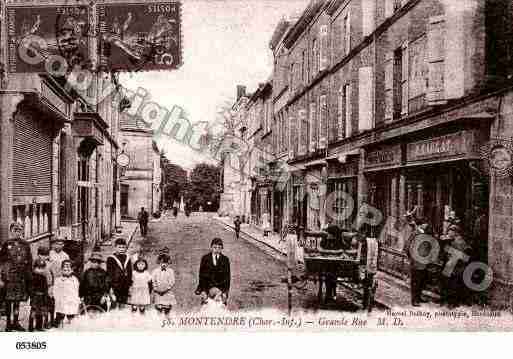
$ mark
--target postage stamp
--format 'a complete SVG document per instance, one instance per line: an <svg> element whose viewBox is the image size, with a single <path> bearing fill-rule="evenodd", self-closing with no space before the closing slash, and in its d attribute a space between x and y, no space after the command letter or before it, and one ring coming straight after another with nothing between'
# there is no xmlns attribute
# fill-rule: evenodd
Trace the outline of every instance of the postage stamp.
<svg viewBox="0 0 513 359"><path fill-rule="evenodd" d="M393 0L217 0L164 1L152 0L0 0L0 330L18 335L53 334L90 331L239 332L511 331L513 324L513 12L511 1ZM38 341L19 342L19 350L43 348Z"/></svg>

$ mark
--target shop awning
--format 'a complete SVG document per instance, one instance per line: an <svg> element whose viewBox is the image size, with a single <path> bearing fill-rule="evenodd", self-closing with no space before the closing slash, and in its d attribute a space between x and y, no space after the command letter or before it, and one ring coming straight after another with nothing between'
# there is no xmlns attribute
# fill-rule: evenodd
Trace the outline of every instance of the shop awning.
<svg viewBox="0 0 513 359"><path fill-rule="evenodd" d="M326 164L326 160L324 159L318 159L320 160L315 160L311 162L304 164L304 166L308 168L308 167L321 166Z"/></svg>

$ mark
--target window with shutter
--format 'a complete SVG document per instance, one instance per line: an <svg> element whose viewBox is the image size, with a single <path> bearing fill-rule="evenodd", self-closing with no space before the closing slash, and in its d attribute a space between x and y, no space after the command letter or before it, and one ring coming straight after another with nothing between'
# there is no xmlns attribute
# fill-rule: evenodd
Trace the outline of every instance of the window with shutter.
<svg viewBox="0 0 513 359"><path fill-rule="evenodd" d="M409 57L410 71L409 86L409 112L411 113L419 110L425 107L425 100L427 77L426 45L426 36L424 35L413 42L409 43L409 51L408 49Z"/></svg>
<svg viewBox="0 0 513 359"><path fill-rule="evenodd" d="M393 90L394 76L393 78L394 70L394 53L391 51L386 53L384 68L385 68L385 95L384 93L385 99L385 121L391 121L393 118L393 105L394 101Z"/></svg>
<svg viewBox="0 0 513 359"><path fill-rule="evenodd" d="M309 125L310 133L310 152L315 152L317 148L317 133L318 125L316 119L316 106L315 102L311 102L313 103L310 103L310 127Z"/></svg>
<svg viewBox="0 0 513 359"><path fill-rule="evenodd" d="M394 12L394 4L396 0L385 0L385 17L387 18L392 16Z"/></svg>
<svg viewBox="0 0 513 359"><path fill-rule="evenodd" d="M352 134L352 87L350 83L344 86L344 91L345 113L344 117L345 127L345 137L350 137Z"/></svg>
<svg viewBox="0 0 513 359"><path fill-rule="evenodd" d="M321 71L325 70L328 66L328 26L323 24L320 28L320 41L319 62L319 71Z"/></svg>
<svg viewBox="0 0 513 359"><path fill-rule="evenodd" d="M351 21L350 12L348 12L344 18L344 54L346 55L350 52L351 48Z"/></svg>
<svg viewBox="0 0 513 359"><path fill-rule="evenodd" d="M374 31L375 27L375 7L376 5L375 0L362 0L362 32L364 37L368 36Z"/></svg>
<svg viewBox="0 0 513 359"><path fill-rule="evenodd" d="M409 65L408 46L408 42L405 42L402 47L402 75L401 82L402 100L401 115L403 116L408 114L408 107L409 95L408 91L409 87Z"/></svg>
<svg viewBox="0 0 513 359"><path fill-rule="evenodd" d="M359 99L359 117L358 130L363 131L368 130L372 128L373 104L373 68L369 66L359 68L359 85L358 89Z"/></svg>
<svg viewBox="0 0 513 359"><path fill-rule="evenodd" d="M291 159L294 157L295 149L294 147L295 143L294 137L295 125L295 117L291 115L292 116L288 116L288 133L289 131L288 140L288 149L289 159Z"/></svg>
<svg viewBox="0 0 513 359"><path fill-rule="evenodd" d="M317 40L314 38L312 41L312 52L311 61L312 79L316 75L318 71L317 62L318 58L317 45Z"/></svg>
<svg viewBox="0 0 513 359"><path fill-rule="evenodd" d="M324 149L326 148L327 144L327 96L325 95L321 95L319 99L319 148Z"/></svg>
<svg viewBox="0 0 513 359"><path fill-rule="evenodd" d="M298 114L300 130L299 133L299 147L298 154L301 156L305 154L308 146L308 120L306 110L302 109L303 110L300 110Z"/></svg>
<svg viewBox="0 0 513 359"><path fill-rule="evenodd" d="M444 59L445 55L444 48L445 24L443 16L439 16L430 18L427 35L428 61L428 85L427 100L430 105L435 105L445 103L444 92Z"/></svg>
<svg viewBox="0 0 513 359"><path fill-rule="evenodd" d="M338 128L338 139L343 139L344 137L344 132L345 128L344 121L345 114L344 113L345 90L346 90L345 86L342 86L339 91L337 101L337 106L338 112L337 110Z"/></svg>
<svg viewBox="0 0 513 359"><path fill-rule="evenodd" d="M402 48L399 48L394 51L393 77L393 118L398 120L401 116L402 105L402 101L403 65L403 61Z"/></svg>

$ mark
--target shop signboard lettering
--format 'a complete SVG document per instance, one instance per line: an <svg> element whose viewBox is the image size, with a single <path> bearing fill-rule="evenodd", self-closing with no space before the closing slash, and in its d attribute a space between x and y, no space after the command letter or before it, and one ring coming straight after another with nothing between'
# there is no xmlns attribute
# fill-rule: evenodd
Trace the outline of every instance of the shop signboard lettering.
<svg viewBox="0 0 513 359"><path fill-rule="evenodd" d="M407 145L407 161L417 161L421 160L443 158L465 155L469 153L471 149L469 145L473 138L472 136L472 132L460 131L460 132L411 143Z"/></svg>
<svg viewBox="0 0 513 359"><path fill-rule="evenodd" d="M400 144L395 144L397 145L379 147L379 148L367 151L365 158L365 168L386 167L395 166L400 164L401 156L401 151Z"/></svg>

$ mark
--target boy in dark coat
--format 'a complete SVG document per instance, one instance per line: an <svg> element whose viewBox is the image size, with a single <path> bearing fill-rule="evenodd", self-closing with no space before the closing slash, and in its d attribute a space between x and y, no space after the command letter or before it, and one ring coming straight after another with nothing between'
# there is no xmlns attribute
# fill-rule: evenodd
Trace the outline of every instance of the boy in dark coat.
<svg viewBox="0 0 513 359"><path fill-rule="evenodd" d="M54 307L53 290L53 286L55 278L52 270L50 261L49 256L50 250L47 246L42 246L37 248L37 257L36 261L41 261L44 263L44 267L41 267L41 270L44 274L47 280L48 288L48 296L47 301L43 315L43 323L45 328L49 329L53 326L54 322Z"/></svg>
<svg viewBox="0 0 513 359"><path fill-rule="evenodd" d="M129 289L132 284L132 264L130 259L126 252L128 248L125 239L119 238L115 241L116 252L108 257L106 262L107 272L111 282L111 291L116 296L116 301L120 307L127 303L129 294Z"/></svg>
<svg viewBox="0 0 513 359"><path fill-rule="evenodd" d="M199 272L199 282L195 293L201 296L202 301L206 301L207 295L211 288L215 287L221 290L223 294L223 297L225 304L228 297L230 286L231 275L229 258L222 254L223 246L223 241L219 238L214 238L211 243L211 252L202 257Z"/></svg>
<svg viewBox="0 0 513 359"><path fill-rule="evenodd" d="M19 312L20 302L28 300L32 271L32 256L29 244L23 238L24 230L22 225L14 221L10 226L11 238L6 241L0 249L0 253L1 283L4 287L6 307L6 313L7 321L5 331L26 331L19 323Z"/></svg>
<svg viewBox="0 0 513 359"><path fill-rule="evenodd" d="M30 291L30 302L29 331L34 331L34 323L36 331L44 331L43 326L43 320L48 311L48 278L46 272L46 262L41 259L37 259L34 264L34 270L32 276Z"/></svg>
<svg viewBox="0 0 513 359"><path fill-rule="evenodd" d="M100 266L104 261L102 254L98 252L93 252L89 260L92 266L84 272L79 287L79 295L83 300L84 304L88 306L97 306L107 311L107 303L106 298L109 294L110 286L110 280L106 271Z"/></svg>

